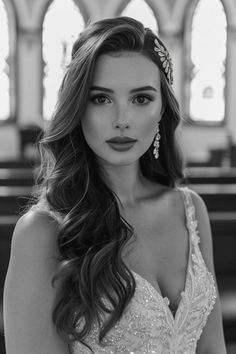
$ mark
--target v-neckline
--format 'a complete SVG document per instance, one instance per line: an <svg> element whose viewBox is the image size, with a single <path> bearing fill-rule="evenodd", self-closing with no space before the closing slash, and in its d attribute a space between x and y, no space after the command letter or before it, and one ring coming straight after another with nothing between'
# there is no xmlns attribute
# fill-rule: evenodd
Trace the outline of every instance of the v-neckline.
<svg viewBox="0 0 236 354"><path fill-rule="evenodd" d="M151 283L150 281L143 277L138 273L131 270L131 271L134 275L135 276L139 278L149 286L155 294L161 301L163 305L169 312L172 318L173 322L175 322L177 314L177 313L179 310L183 297L183 293L185 293L187 286L187 281L188 273L187 271L185 282L185 286L184 290L180 292L180 294L178 298L180 298L179 302L175 311L175 313L173 313L170 307L170 301L168 297L167 296L163 297L161 293L161 290L157 290ZM159 289L161 288L158 285Z"/></svg>
<svg viewBox="0 0 236 354"><path fill-rule="evenodd" d="M166 308L167 308L171 315L174 322L176 319L177 313L179 309L182 302L183 296L187 289L187 281L189 272L191 256L192 252L191 235L191 230L188 225L189 224L188 215L188 210L189 205L184 203L185 207L186 225L185 223L188 234L188 258L185 277L184 288L180 293L178 297L179 301L176 309L174 315L171 309L170 304L171 304L170 300L167 296L163 296L162 293L161 289L158 283L157 282L158 289L148 280L140 275L140 274L131 269L130 270L132 273L148 284L148 285L155 293L162 302Z"/></svg>

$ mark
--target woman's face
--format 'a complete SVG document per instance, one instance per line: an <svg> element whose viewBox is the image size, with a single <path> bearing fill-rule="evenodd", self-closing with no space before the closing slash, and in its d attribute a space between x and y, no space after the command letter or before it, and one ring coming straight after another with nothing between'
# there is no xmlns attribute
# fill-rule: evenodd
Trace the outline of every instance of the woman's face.
<svg viewBox="0 0 236 354"><path fill-rule="evenodd" d="M135 162L146 152L152 143L156 133L157 125L161 118L161 111L162 105L159 70L153 62L141 54L132 52L125 52L118 55L109 54L105 54L99 57L96 64L94 76L90 92L89 101L84 116L81 121L83 133L87 143L102 163L116 165L127 165ZM133 140L127 142L118 140L125 137Z"/></svg>

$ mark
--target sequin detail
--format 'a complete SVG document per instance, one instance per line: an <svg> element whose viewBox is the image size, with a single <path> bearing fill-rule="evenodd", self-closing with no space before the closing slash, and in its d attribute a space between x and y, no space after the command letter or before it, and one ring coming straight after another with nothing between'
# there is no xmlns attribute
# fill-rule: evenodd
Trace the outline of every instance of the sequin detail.
<svg viewBox="0 0 236 354"><path fill-rule="evenodd" d="M158 39L155 39L154 42L155 43L154 50L158 55L164 72L171 86L173 83L173 67L172 60L168 51L164 46L159 43Z"/></svg>
<svg viewBox="0 0 236 354"><path fill-rule="evenodd" d="M95 354L115 354L119 353L132 354L195 354L196 350L197 342L201 335L202 331L213 308L217 297L215 284L213 276L207 269L200 250L199 245L200 240L197 228L198 222L195 216L195 209L187 186L180 189L184 196L187 224L191 244L184 291L181 292L180 300L174 316L169 307L170 302L167 297L163 298L159 292L145 279L133 271L136 283L136 289L133 297L124 312L120 320L107 334L102 343L98 344L98 336L99 328L94 324L92 330L86 340ZM92 352L79 342L74 342L71 347L71 354L89 354Z"/></svg>

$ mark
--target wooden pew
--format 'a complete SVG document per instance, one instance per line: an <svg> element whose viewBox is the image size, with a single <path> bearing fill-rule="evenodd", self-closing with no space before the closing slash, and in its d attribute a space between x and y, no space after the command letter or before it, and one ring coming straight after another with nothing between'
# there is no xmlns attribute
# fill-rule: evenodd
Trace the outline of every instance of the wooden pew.
<svg viewBox="0 0 236 354"><path fill-rule="evenodd" d="M3 321L3 290L5 278L8 266L10 255L11 243L11 239L14 228L18 218L18 216L0 216L0 353L5 354L4 328Z"/></svg>
<svg viewBox="0 0 236 354"><path fill-rule="evenodd" d="M33 182L33 172L31 168L0 168L0 186L32 186Z"/></svg>
<svg viewBox="0 0 236 354"><path fill-rule="evenodd" d="M192 184L188 186L194 190L201 195L205 202L208 210L208 212L224 211L225 212L232 212L236 211L236 184L226 184L228 185L220 184Z"/></svg>
<svg viewBox="0 0 236 354"><path fill-rule="evenodd" d="M7 169L16 168L33 168L33 165L34 167L36 163L25 159L7 159L5 160L1 158L0 163L0 169L4 168L2 169L9 168Z"/></svg>
<svg viewBox="0 0 236 354"><path fill-rule="evenodd" d="M213 238L214 261L221 302L223 315L223 321L226 341L231 342L236 341L235 335L236 331L236 211L234 212L213 212L209 213L210 220Z"/></svg>
<svg viewBox="0 0 236 354"><path fill-rule="evenodd" d="M207 166L209 167L186 167L184 171L186 178L187 183L194 184L236 184L236 167L227 168L219 167L211 167Z"/></svg>
<svg viewBox="0 0 236 354"><path fill-rule="evenodd" d="M0 186L0 215L17 215L24 209L28 202L32 188L31 186Z"/></svg>

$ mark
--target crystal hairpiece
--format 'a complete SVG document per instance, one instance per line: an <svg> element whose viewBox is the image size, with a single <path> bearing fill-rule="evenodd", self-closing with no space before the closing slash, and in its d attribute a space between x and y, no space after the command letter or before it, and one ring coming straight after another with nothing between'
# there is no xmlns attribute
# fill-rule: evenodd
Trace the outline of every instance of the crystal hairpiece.
<svg viewBox="0 0 236 354"><path fill-rule="evenodd" d="M173 83L173 66L171 58L169 53L166 48L159 43L158 39L155 39L154 41L155 45L154 49L157 53L159 56L163 69L169 83L170 84L172 85Z"/></svg>

